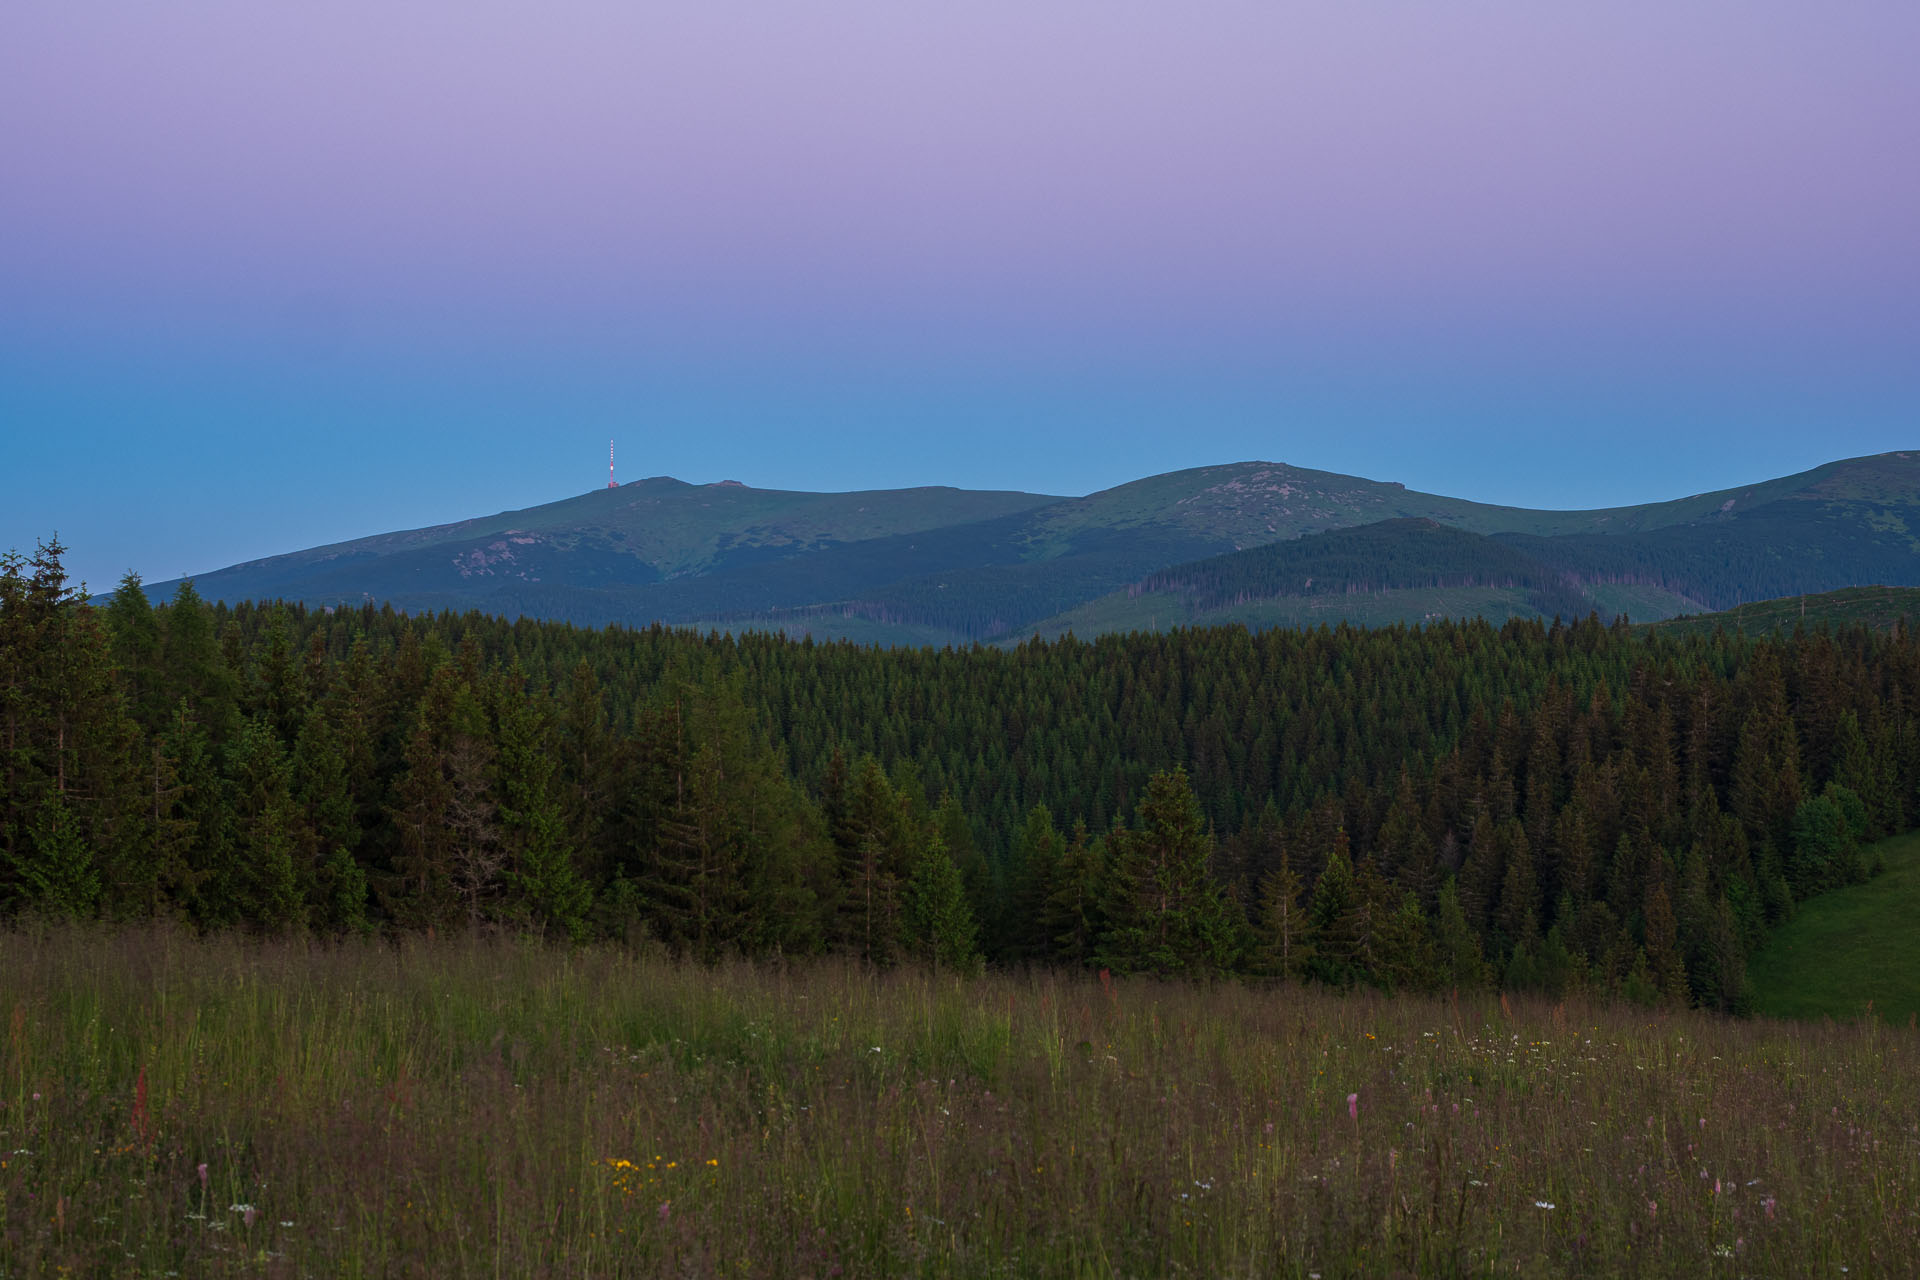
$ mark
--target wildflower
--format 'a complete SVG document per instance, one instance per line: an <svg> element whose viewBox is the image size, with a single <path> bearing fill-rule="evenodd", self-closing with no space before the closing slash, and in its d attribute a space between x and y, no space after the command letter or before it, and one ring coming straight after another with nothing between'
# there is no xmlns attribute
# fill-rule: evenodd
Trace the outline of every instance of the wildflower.
<svg viewBox="0 0 1920 1280"><path fill-rule="evenodd" d="M209 1175L208 1164L203 1162L198 1165L197 1171L199 1180L204 1191L207 1186Z"/></svg>
<svg viewBox="0 0 1920 1280"><path fill-rule="evenodd" d="M658 1216L663 1221L669 1220L670 1212L670 1200L663 1200L658 1207Z"/></svg>
<svg viewBox="0 0 1920 1280"><path fill-rule="evenodd" d="M1350 1118L1357 1122L1358 1112L1358 1093L1350 1093L1347 1097Z"/></svg>
<svg viewBox="0 0 1920 1280"><path fill-rule="evenodd" d="M1536 1208L1549 1211L1553 1210L1557 1207L1554 1202L1542 1200L1536 1200L1534 1204Z"/></svg>

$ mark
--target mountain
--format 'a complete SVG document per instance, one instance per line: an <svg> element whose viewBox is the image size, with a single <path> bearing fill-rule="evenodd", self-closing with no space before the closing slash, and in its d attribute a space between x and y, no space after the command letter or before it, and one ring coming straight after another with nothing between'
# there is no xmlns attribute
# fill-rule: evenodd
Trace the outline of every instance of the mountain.
<svg viewBox="0 0 1920 1280"><path fill-rule="evenodd" d="M937 488L814 494L655 478L494 516L346 542L233 566L194 579L201 595L224 600L281 598L321 605L386 600L405 610L469 609L572 621L768 629L886 643L940 644L1217 622L1280 626L1343 620L1372 624L1474 614L1496 618L1594 612L1649 620L1860 584L1920 585L1920 452L1849 459L1764 483L1638 506L1585 511L1538 510L1481 504L1367 479L1260 461L1169 472L1081 497Z"/></svg>
<svg viewBox="0 0 1920 1280"><path fill-rule="evenodd" d="M731 481L698 486L658 476L544 505L448 524L354 540L239 564L193 579L202 596L222 600L282 598L317 604L387 600L404 609L468 609L592 621L647 621L652 597L684 593L693 582L751 579L763 565L806 563L823 588L887 574L889 557L901 560L901 572L920 565L921 540L1062 501L1050 495L934 488L844 493L812 493L754 489ZM846 547L861 547L867 565L835 574L833 554ZM694 598L725 600L726 591L709 591ZM152 593L165 595L174 584L162 583Z"/></svg>

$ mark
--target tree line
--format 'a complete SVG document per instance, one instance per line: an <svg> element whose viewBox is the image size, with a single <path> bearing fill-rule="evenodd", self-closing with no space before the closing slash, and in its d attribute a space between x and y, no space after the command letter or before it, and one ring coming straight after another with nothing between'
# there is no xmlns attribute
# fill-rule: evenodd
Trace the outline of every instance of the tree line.
<svg viewBox="0 0 1920 1280"><path fill-rule="evenodd" d="M508 929L625 939L693 956L843 953L873 964L1063 965L1178 974L1242 973L1399 989L1486 985L1553 992L1580 989L1737 1010L1747 999L1744 958L1806 897L1871 874L1865 843L1908 826L1920 785L1920 653L1906 627L1772 636L1638 634L1597 621L1259 632L1230 627L937 652L444 614L205 603L188 583L155 608L132 575L101 605L74 590L51 543L0 562L0 911L41 916L178 919L200 928L317 931Z"/></svg>

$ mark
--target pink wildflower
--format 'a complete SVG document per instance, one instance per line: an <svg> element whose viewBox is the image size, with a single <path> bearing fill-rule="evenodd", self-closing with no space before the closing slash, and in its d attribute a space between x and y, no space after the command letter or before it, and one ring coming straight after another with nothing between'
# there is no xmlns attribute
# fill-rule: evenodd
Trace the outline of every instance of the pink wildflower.
<svg viewBox="0 0 1920 1280"><path fill-rule="evenodd" d="M198 1165L198 1177L203 1189L207 1186L209 1175L208 1167L207 1163L203 1162Z"/></svg>
<svg viewBox="0 0 1920 1280"><path fill-rule="evenodd" d="M670 1212L670 1200L666 1200L661 1202L658 1209L658 1216L663 1221L669 1220Z"/></svg>
<svg viewBox="0 0 1920 1280"><path fill-rule="evenodd" d="M1350 1118L1357 1122L1358 1112L1358 1093L1350 1093L1347 1098Z"/></svg>

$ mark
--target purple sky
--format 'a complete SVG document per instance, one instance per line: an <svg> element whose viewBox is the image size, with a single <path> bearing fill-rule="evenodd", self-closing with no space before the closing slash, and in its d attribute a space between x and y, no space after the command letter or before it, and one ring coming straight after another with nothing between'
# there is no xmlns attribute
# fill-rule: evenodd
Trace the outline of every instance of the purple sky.
<svg viewBox="0 0 1920 1280"><path fill-rule="evenodd" d="M602 483L606 438L619 438L623 479L663 473L796 489L950 483L1080 493L1157 471L1260 456L1493 501L1587 507L1676 496L1920 442L1920 11L1914 0L1415 3L880 2L147 4L9 0L0 24L0 549L59 530L76 573L103 588L130 566L155 580L300 546L546 501Z"/></svg>

